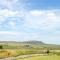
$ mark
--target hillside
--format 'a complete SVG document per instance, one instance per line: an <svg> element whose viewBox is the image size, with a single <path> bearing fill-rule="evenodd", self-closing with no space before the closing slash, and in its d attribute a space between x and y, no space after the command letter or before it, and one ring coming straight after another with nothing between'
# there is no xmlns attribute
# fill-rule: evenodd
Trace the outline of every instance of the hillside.
<svg viewBox="0 0 60 60"><path fill-rule="evenodd" d="M46 44L41 41L25 41L20 43L32 44L40 44L38 45Z"/></svg>
<svg viewBox="0 0 60 60"><path fill-rule="evenodd" d="M11 41L0 41L0 45L3 45L3 48L29 48L27 47L32 48L30 47L35 48L42 48L47 49L45 48L54 49L60 49L60 45L51 44L47 44L41 41L38 41L34 40L36 41L25 41L21 42Z"/></svg>

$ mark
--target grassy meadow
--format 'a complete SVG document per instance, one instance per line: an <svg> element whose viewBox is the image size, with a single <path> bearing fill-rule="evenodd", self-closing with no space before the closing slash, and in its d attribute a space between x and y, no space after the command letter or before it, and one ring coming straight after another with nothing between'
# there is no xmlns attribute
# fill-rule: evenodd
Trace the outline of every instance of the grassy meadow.
<svg viewBox="0 0 60 60"><path fill-rule="evenodd" d="M60 56L34 56L36 57L32 57L21 59L15 59L18 60L60 60Z"/></svg>
<svg viewBox="0 0 60 60"><path fill-rule="evenodd" d="M10 59L10 60L60 60L60 45L53 45L53 44L45 44L41 42L35 42L35 41L31 42L30 41L29 42L20 42L20 43L18 42L17 44L16 42L12 43L11 42L7 44L5 42L4 44L0 44L0 59L3 59L4 60L5 58L8 58L8 60L9 60L9 57L11 57L11 58L14 57L13 59ZM35 55L35 54L38 54L38 55ZM24 56L26 56L25 58ZM19 57L18 59L17 57ZM21 57L18 56L21 56ZM33 54L33 55L32 55ZM40 54L40 55L39 54ZM32 56L31 55L32 55ZM22 58L21 58L22 57Z"/></svg>

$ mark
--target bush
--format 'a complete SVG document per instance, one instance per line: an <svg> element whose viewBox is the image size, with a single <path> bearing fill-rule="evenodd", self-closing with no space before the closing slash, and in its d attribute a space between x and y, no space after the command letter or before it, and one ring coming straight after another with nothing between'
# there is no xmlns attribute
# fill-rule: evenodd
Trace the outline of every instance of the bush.
<svg viewBox="0 0 60 60"><path fill-rule="evenodd" d="M0 45L0 49L3 49L3 47L4 46Z"/></svg>
<svg viewBox="0 0 60 60"><path fill-rule="evenodd" d="M48 49L46 53L49 54L50 52Z"/></svg>

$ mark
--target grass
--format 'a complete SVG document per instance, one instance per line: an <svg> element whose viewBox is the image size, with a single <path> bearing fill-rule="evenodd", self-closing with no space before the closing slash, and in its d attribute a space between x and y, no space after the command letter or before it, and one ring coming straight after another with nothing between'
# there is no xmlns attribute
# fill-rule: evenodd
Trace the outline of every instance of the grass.
<svg viewBox="0 0 60 60"><path fill-rule="evenodd" d="M33 54L44 53L45 50L40 50L28 49L4 49L0 50L0 58L10 57L22 55Z"/></svg>
<svg viewBox="0 0 60 60"><path fill-rule="evenodd" d="M15 59L18 60L60 60L60 56L34 56L36 57L32 57L21 59Z"/></svg>
<svg viewBox="0 0 60 60"><path fill-rule="evenodd" d="M19 50L15 49L4 49L0 50L0 58L12 57L16 56L14 57L18 56L23 55L36 54L47 54L45 53L46 51L47 50L42 50L30 49L17 49ZM50 51L51 53L48 54L50 55L55 55L55 54L59 56L60 56L60 50L54 50Z"/></svg>

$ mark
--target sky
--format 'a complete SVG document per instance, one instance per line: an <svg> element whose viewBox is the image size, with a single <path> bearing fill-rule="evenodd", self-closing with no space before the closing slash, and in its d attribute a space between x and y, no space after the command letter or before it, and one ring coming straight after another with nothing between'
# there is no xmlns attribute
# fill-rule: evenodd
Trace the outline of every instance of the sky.
<svg viewBox="0 0 60 60"><path fill-rule="evenodd" d="M0 41L25 41L30 40L28 41L33 40L42 41L46 43L56 44L60 44L60 0L0 0Z"/></svg>

